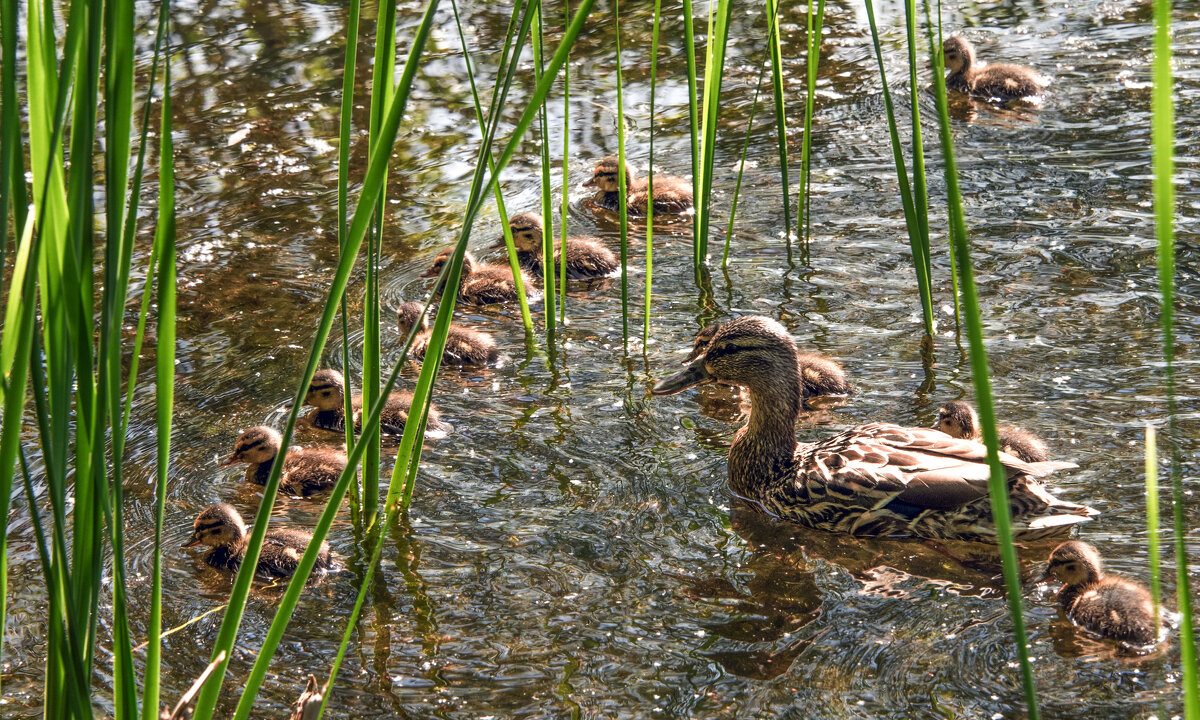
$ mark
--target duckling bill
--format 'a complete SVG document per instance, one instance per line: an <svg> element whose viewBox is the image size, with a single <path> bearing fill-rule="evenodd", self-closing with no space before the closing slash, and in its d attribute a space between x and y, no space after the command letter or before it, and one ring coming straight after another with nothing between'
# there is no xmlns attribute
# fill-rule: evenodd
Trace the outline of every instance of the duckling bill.
<svg viewBox="0 0 1200 720"><path fill-rule="evenodd" d="M195 519L193 532L182 549L203 545L212 548L204 554L204 561L213 568L236 572L243 562L249 540L248 528L238 511L229 504L214 504L202 511ZM278 528L267 531L255 569L259 574L270 577L287 578L293 576L312 538L309 533L289 528ZM313 570L325 571L331 567L331 556L327 542L322 544Z"/></svg>
<svg viewBox="0 0 1200 720"><path fill-rule="evenodd" d="M1055 548L1050 554L1048 567L1043 580L1054 578L1063 583L1057 595L1060 606L1074 623L1097 635L1117 641L1133 648L1144 649L1154 645L1159 637L1159 627L1155 618L1152 596L1145 588L1125 578L1104 573L1101 555L1094 547L1082 541L1068 541Z"/></svg>

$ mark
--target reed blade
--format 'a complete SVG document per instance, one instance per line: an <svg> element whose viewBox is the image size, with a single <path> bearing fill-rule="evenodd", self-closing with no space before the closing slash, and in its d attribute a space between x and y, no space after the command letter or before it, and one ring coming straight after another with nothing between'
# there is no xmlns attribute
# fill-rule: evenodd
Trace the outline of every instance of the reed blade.
<svg viewBox="0 0 1200 720"><path fill-rule="evenodd" d="M779 0L767 0L766 11L768 22L768 44L769 42L773 98L782 190L783 224L786 236L790 263L791 237L789 161L787 146L787 126L783 80L782 51L779 24ZM726 261L723 257L723 268Z"/></svg>
<svg viewBox="0 0 1200 720"><path fill-rule="evenodd" d="M810 237L811 214L810 210L811 188L811 168L812 128L815 109L815 100L817 73L820 59L820 39L822 34L825 8L825 0L819 0L815 14L812 0L808 0L806 20L806 92L804 130L802 138L800 184L797 220L799 224L796 235L807 243Z"/></svg>

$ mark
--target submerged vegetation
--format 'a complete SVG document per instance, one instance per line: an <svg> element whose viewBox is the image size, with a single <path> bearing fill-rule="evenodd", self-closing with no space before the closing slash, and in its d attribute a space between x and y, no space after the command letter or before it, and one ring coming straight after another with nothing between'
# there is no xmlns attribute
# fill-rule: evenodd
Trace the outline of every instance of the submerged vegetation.
<svg viewBox="0 0 1200 720"><path fill-rule="evenodd" d="M579 86L567 64L581 37L611 30L615 57L615 221L619 235L622 358L632 398L634 351L650 366L658 292L686 295L696 289L667 287L653 267L673 236L691 233L691 264L702 301L711 295L709 238L725 231L720 267L728 274L738 203L756 116L772 120L783 206L778 238L793 272L792 242L815 243L813 176L821 170L814 150L826 2L809 0L804 10L803 43L789 42L783 4L768 0L758 21L767 45L753 52L754 93L747 128L728 128L721 88L734 69L738 9L729 0L667 8L655 0L649 47L635 49L621 39L625 7L578 0L560 7L527 0L512 5L499 54L471 48L457 1L428 0L410 23L394 0L376 4L369 97L360 91L357 73L363 4L352 0L346 9L337 156L337 253L320 313L278 434L278 453L258 465L262 496L253 517L224 512L226 568L235 573L204 671L188 700L200 720L229 715L250 718L302 596L329 562L327 542L346 501L357 548L345 558L358 591L349 614L327 619L340 641L323 683L309 685L325 712L367 606L388 590L376 576L414 497L425 440L448 431L431 402L445 359L456 360L452 320L463 293L447 291L411 308L422 321L403 324L398 354L389 352L381 328L393 321L383 289L389 272L388 185L396 181L395 156L414 120L407 113L432 45L456 34L437 61L453 56L466 70L478 139L456 240L436 267L434 287L458 288L473 269L469 246L485 209L496 208L508 263L490 267L511 282L526 346L508 351L522 373L530 362L566 372L568 297L582 281L568 272L569 175L601 159L572 157L570 99ZM172 440L177 375L178 269L174 156L172 77L179 64L169 0L144 18L132 1L5 0L0 6L2 41L0 180L0 263L4 268L0 374L4 401L0 451L0 630L8 622L8 529L14 497L28 510L46 603L42 716L49 718L154 718L175 699L163 696L165 517L172 493ZM936 237L945 237L955 338L968 361L990 477L986 482L1027 716L1038 718L1038 696L1023 604L1022 571L1014 538L1014 477L1034 477L1002 452L987 356L986 320L975 275L967 208L959 184L939 6L904 2L909 125L899 122L886 70L890 53L881 38L872 0L864 0L919 304L923 348L932 348L937 329ZM1188 572L1183 458L1176 397L1174 129L1169 2L1155 1L1153 89L1154 198L1167 421L1159 429L1169 449L1175 600L1185 718L1200 719L1200 699ZM346 462L321 479L322 510L303 543L269 528L281 495L309 495L289 481L289 449L335 325L340 319L340 363L347 378L356 365L361 397L339 387ZM126 554L132 411L151 381L154 401L153 546L149 571L133 567ZM526 283L501 178L518 153L528 154L536 141L541 248L539 291ZM693 208L682 221L655 199L685 184L659 172L655 138L671 113L687 117ZM774 323L745 336L713 328L713 355L763 351L763 336L782 348L770 376L789 379L807 410L804 361ZM1148 427L1145 471L1155 627L1160 603L1157 450L1154 429ZM261 567L286 567L265 634L248 639L241 630ZM920 107L935 107L946 215L943 226L927 182ZM685 55L687 99L676 107L657 96L661 43ZM709 344L698 339L687 370L663 382L672 393L711 379L743 378L735 361L721 373L707 370ZM644 182L625 170L635 140L628 128L648 126L649 173ZM628 104L629 57L649 57L649 98ZM644 271L641 343L630 343L631 275ZM423 358L401 417L391 399L412 357ZM151 590L145 618L130 607L129 590L144 574ZM983 450L965 438L944 455L984 462ZM804 91L787 85L787 62L803 58ZM143 350L153 344L154 378L140 372ZM643 263L635 266L633 235L645 231ZM143 212L143 178L156 197L154 212ZM249 669L235 681L228 667L240 654ZM353 160L359 133L366 135L366 161ZM723 162L737 163L736 180L726 189ZM854 392L836 363L839 397ZM552 181L557 161L562 174L558 209ZM773 113L758 110L763 92L770 92ZM355 125L358 105L367 110L366 128ZM560 694L569 694L571 669L559 681ZM154 41L148 69L137 55ZM688 160L670 157L670 168L680 172ZM966 532L928 536L976 540ZM489 343L478 366L495 360ZM476 80L493 76L490 95ZM282 682L300 682L276 667Z"/></svg>

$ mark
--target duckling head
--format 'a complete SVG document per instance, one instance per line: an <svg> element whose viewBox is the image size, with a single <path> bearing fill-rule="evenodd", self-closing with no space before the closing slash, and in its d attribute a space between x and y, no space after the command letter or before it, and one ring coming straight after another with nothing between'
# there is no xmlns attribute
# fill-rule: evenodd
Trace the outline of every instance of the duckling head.
<svg viewBox="0 0 1200 720"><path fill-rule="evenodd" d="M534 213L521 213L511 217L509 222L515 247L518 252L523 252L541 254L543 239L543 221L541 215Z"/></svg>
<svg viewBox="0 0 1200 720"><path fill-rule="evenodd" d="M323 411L342 409L344 401L345 383L342 373L333 369L321 369L314 374L303 404L311 406ZM279 446L276 442L276 452Z"/></svg>
<svg viewBox="0 0 1200 720"><path fill-rule="evenodd" d="M950 401L940 407L934 428L953 437L963 439L976 439L979 435L979 428L978 417L974 408L969 404L963 401Z"/></svg>
<svg viewBox="0 0 1200 720"><path fill-rule="evenodd" d="M743 386L781 400L789 399L798 403L797 350L794 342L787 330L778 322L764 316L743 316L717 326L705 348L683 371L660 382L652 388L652 393L660 395L674 394L691 387L716 380Z"/></svg>
<svg viewBox="0 0 1200 720"><path fill-rule="evenodd" d="M402 304L398 311L398 329L402 338L406 338L415 326L420 333L428 329L428 322L424 312L424 307L420 302L410 301Z"/></svg>
<svg viewBox="0 0 1200 720"><path fill-rule="evenodd" d="M945 66L952 74L963 72L973 65L975 58L975 54L972 46L969 41L962 37L955 35L944 40L943 49Z"/></svg>
<svg viewBox="0 0 1200 720"><path fill-rule="evenodd" d="M438 254L430 268L423 272L419 277L426 278L437 277L441 272L443 268L450 260L454 252L454 248L450 248ZM476 266L476 261L473 255L469 251L464 253L461 275L464 279L472 273Z"/></svg>
<svg viewBox="0 0 1200 720"><path fill-rule="evenodd" d="M619 165L618 158L609 156L603 159L596 165L592 178L583 187L594 187L603 192L610 193L615 193L619 191ZM634 176L631 166L626 162L625 169L625 179L627 192L632 189Z"/></svg>
<svg viewBox="0 0 1200 720"><path fill-rule="evenodd" d="M1042 580L1053 578L1068 585L1079 586L1094 584L1103 577L1102 562L1100 555L1094 547L1082 541L1073 540L1061 544L1052 551L1049 558L1049 565Z"/></svg>
<svg viewBox="0 0 1200 720"><path fill-rule="evenodd" d="M222 503L209 506L197 516L194 522L194 529L189 539L182 547L186 548L202 545L216 547L236 545L245 537L247 529L241 516L232 505Z"/></svg>
<svg viewBox="0 0 1200 720"><path fill-rule="evenodd" d="M713 337L721 325L718 323L714 323L703 328L697 332L693 342L693 348L689 355L684 362L689 363L699 357L709 345Z"/></svg>
<svg viewBox="0 0 1200 720"><path fill-rule="evenodd" d="M257 464L271 461L278 453L282 445L282 438L278 431L266 426L257 426L244 431L235 442L234 452L221 463L222 467L241 462Z"/></svg>

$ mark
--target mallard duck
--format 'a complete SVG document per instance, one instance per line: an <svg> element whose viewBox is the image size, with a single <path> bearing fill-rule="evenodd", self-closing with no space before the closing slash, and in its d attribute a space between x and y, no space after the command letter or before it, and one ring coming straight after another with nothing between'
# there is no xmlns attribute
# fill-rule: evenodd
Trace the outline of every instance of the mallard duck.
<svg viewBox="0 0 1200 720"><path fill-rule="evenodd" d="M314 408L308 417L315 427L336 432L345 432L344 397L345 379L338 370L324 369L315 372L305 399L305 404ZM399 435L403 433L412 402L411 393L393 392L387 396L380 417L380 429L384 434ZM426 435L430 437L442 437L453 431L453 425L441 420L439 411L431 403L426 422ZM362 419L361 414L362 398L359 394L351 397L355 431L361 431Z"/></svg>
<svg viewBox="0 0 1200 720"><path fill-rule="evenodd" d="M621 264L616 254L595 238L569 237L566 242L567 252L566 275L570 280L590 280L609 276L619 270ZM537 213L522 213L511 217L509 222L518 259L523 269L536 276L542 273L543 219ZM561 253L555 252L555 273L559 272ZM498 244L503 247L503 240Z"/></svg>
<svg viewBox="0 0 1200 720"><path fill-rule="evenodd" d="M1074 623L1095 634L1133 646L1150 646L1157 642L1159 631L1155 618L1152 596L1145 588L1125 578L1104 573L1100 556L1094 547L1084 542L1072 540L1061 544L1050 553L1048 566L1043 580L1056 579L1063 583L1057 595L1060 606Z"/></svg>
<svg viewBox="0 0 1200 720"><path fill-rule="evenodd" d="M459 301L474 305L517 302L518 298L511 268L506 264L487 264L479 263L470 252L464 254L458 297ZM439 253L431 267L420 275L424 278L437 277L450 258L455 250L449 249ZM522 282L527 291L532 287L532 280L522 270Z"/></svg>
<svg viewBox="0 0 1200 720"><path fill-rule="evenodd" d="M983 64L978 62L971 42L960 36L952 36L944 40L943 46L945 66L950 72L946 79L947 88L982 98L994 98L1005 101L1035 96L1041 93L1047 85L1047 81L1034 70L1018 65L993 63Z"/></svg>
<svg viewBox="0 0 1200 720"><path fill-rule="evenodd" d="M653 181L653 208L656 215L685 213L693 209L693 189L691 183L681 178L655 175ZM615 211L619 209L619 158L609 156L603 159L596 165L592 177L584 186L598 188L592 201L602 207ZM625 167L627 206L627 212L634 216L645 216L651 201L648 181L636 177L631 166L627 162Z"/></svg>
<svg viewBox="0 0 1200 720"><path fill-rule="evenodd" d="M245 522L233 506L224 503L211 505L195 518L193 532L183 548L205 545L213 548L205 553L204 560L212 567L223 570L237 571L243 561L249 536ZM257 562L257 571L261 574L273 577L287 578L293 576L312 537L309 533L289 528L280 528L267 531ZM328 543L322 543L321 549L313 570L328 570L331 565Z"/></svg>
<svg viewBox="0 0 1200 720"><path fill-rule="evenodd" d="M936 430L875 423L855 427L817 443L796 443L795 425L802 406L796 346L781 324L762 316L747 316L726 322L715 332L708 346L685 370L654 385L653 394L673 394L704 382L721 381L747 386L752 406L748 424L737 433L728 454L730 490L769 514L820 529L862 535L905 535L932 538L995 541L995 532L989 504L986 448L978 442L953 438ZM1073 526L1098 513L1089 507L1055 499L1034 478L1074 464L1061 462L1027 463L1003 453L1000 460L1007 471L1014 535L1020 542L1066 536Z"/></svg>
<svg viewBox="0 0 1200 720"><path fill-rule="evenodd" d="M449 326L443 356L443 363L480 366L493 363L497 360L498 352L495 342L488 334L452 324ZM410 301L402 304L398 312L398 329L403 342L414 326L420 327L414 340L409 352L410 356L419 360L425 357L431 334L422 303ZM430 410L430 418L434 418L434 409Z"/></svg>
<svg viewBox="0 0 1200 720"><path fill-rule="evenodd" d="M326 448L289 448L284 464L279 488L289 495L308 496L328 490L335 485L347 463L347 456L342 452ZM282 438L279 432L267 426L257 426L244 431L236 440L234 450L220 465L227 466L240 462L248 463L245 480L262 486L267 483L275 460L282 446Z"/></svg>
<svg viewBox="0 0 1200 720"><path fill-rule="evenodd" d="M797 352L797 371L800 379L802 403L807 406L809 398L823 396L847 396L855 393L855 388L847 379L843 368L836 361L819 354ZM712 324L701 329L695 337L692 350L685 362L690 363L703 353L722 324Z"/></svg>
<svg viewBox="0 0 1200 720"><path fill-rule="evenodd" d="M953 437L982 442L982 434L976 410L969 404L962 401L950 401L940 406L935 428ZM1017 457L1026 462L1042 462L1047 460L1048 452L1045 443L1035 435L1015 427L1003 426L997 428L1000 450Z"/></svg>

